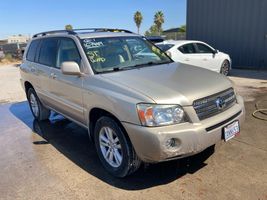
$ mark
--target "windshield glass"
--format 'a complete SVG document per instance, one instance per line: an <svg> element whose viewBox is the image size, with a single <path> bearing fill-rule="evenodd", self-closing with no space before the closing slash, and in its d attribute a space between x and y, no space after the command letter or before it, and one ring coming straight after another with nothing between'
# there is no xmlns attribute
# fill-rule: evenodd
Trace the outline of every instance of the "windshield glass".
<svg viewBox="0 0 267 200"><path fill-rule="evenodd" d="M147 66L172 62L172 60L165 55L162 51L144 39L140 37L108 37L106 38L96 38L82 39L81 42L83 46L88 59L93 69L97 73L112 71L116 71L130 69Z"/></svg>
<svg viewBox="0 0 267 200"><path fill-rule="evenodd" d="M174 46L173 44L157 44L157 48L158 46L163 52L164 50L164 52L168 50Z"/></svg>

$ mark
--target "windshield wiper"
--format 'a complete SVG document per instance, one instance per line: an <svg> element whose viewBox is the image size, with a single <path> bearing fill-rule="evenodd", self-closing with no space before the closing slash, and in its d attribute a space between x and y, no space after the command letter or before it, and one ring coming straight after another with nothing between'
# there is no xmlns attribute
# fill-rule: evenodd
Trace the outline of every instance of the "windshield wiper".
<svg viewBox="0 0 267 200"><path fill-rule="evenodd" d="M117 67L113 68L113 71L117 71L126 70L137 68L142 67L154 65L159 65L164 64L171 63L171 61L157 62L150 61L150 62L143 63L130 66L126 67Z"/></svg>
<svg viewBox="0 0 267 200"><path fill-rule="evenodd" d="M114 67L110 69L104 71L98 72L96 73L102 73L115 72L119 71L128 70L136 68L140 68L142 67L155 65L166 64L171 63L172 61L156 62L151 61L149 62L143 63L130 66L124 67Z"/></svg>

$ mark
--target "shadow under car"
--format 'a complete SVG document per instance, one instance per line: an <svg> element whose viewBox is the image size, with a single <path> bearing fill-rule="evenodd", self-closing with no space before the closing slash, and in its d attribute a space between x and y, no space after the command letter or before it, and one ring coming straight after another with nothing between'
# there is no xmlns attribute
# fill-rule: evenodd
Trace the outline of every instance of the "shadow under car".
<svg viewBox="0 0 267 200"><path fill-rule="evenodd" d="M196 155L178 160L146 165L148 164L143 164L138 171L122 179L111 176L102 166L98 157L93 143L89 139L87 130L70 121L62 116L55 113L52 113L49 120L40 122L33 119L27 102L22 102L20 103L15 103L10 105L9 110L18 119L25 123L33 132L41 136L44 139L37 141L32 141L33 145L45 145L50 144L78 166L90 174L107 183L116 187L127 190L139 190L165 184L169 183L178 179L188 173L194 173L206 165L204 161L214 153L214 146L211 147Z"/></svg>

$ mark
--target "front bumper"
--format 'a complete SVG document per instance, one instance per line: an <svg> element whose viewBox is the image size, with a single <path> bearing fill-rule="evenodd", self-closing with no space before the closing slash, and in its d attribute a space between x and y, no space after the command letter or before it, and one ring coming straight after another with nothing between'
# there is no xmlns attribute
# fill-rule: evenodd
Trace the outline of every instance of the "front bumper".
<svg viewBox="0 0 267 200"><path fill-rule="evenodd" d="M197 117L192 117L192 123L186 123L168 126L158 127L145 127L124 122L123 124L129 136L135 150L140 159L146 162L158 162L186 157L200 152L222 140L222 128L234 121L238 120L241 125L245 117L245 112L244 103L242 97L237 96L237 104L236 104L227 110L213 117L200 121L195 118ZM168 149L166 145L167 140L172 138L176 141L176 146ZM194 112L193 107L186 109L190 112ZM191 113L186 112L191 116Z"/></svg>

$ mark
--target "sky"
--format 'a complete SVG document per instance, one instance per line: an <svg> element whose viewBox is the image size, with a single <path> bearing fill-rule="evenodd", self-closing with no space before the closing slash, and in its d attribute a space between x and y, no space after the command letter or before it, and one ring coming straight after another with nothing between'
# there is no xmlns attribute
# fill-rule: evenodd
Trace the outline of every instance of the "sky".
<svg viewBox="0 0 267 200"><path fill-rule="evenodd" d="M29 35L40 32L45 31L63 29L66 24L71 24L75 28L103 27L112 28L122 28L137 32L137 29L133 19L133 15L137 10L141 12L143 16L143 21L141 25L140 32L142 35L153 23L153 18L156 11L163 11L165 18L165 22L163 25L163 29L175 28L186 23L186 0L112 0L42 0L1 0L0 7L0 39L3 39L10 35L20 34Z"/></svg>

